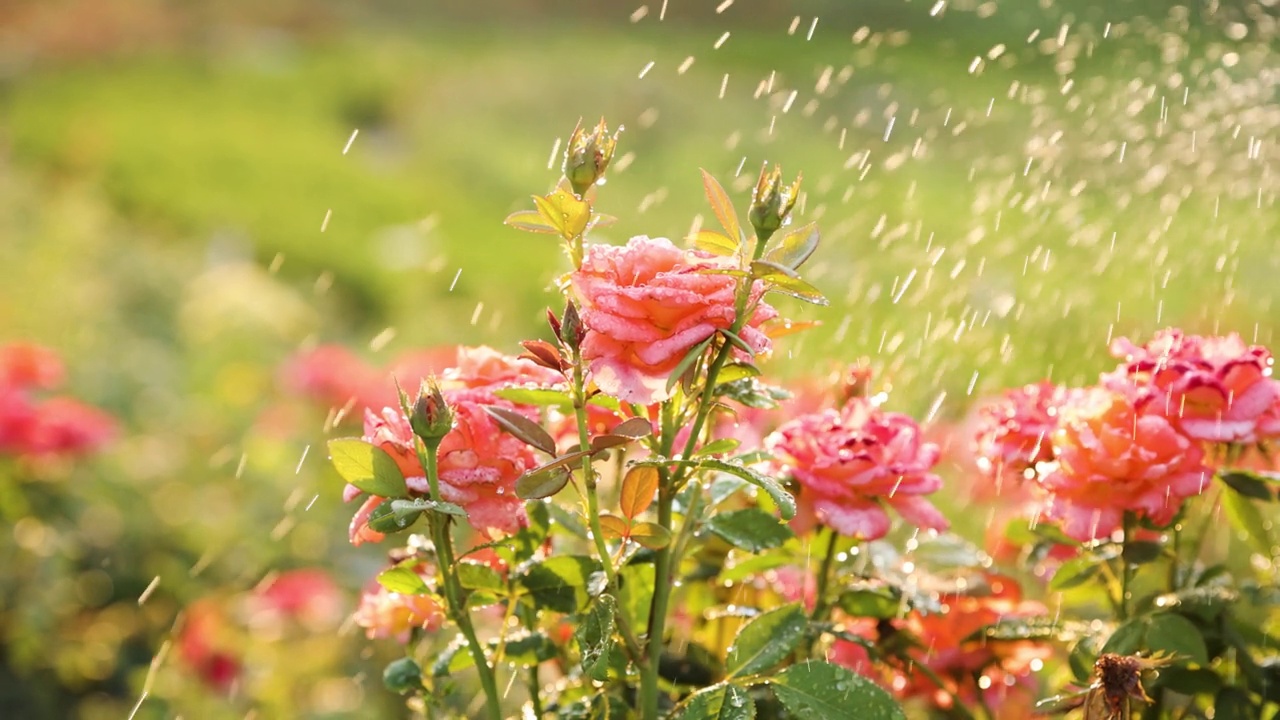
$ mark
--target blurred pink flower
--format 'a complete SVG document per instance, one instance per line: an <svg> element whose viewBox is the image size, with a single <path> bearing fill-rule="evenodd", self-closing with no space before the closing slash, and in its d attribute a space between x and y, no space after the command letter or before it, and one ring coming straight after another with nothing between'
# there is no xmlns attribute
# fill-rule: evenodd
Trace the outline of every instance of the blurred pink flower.
<svg viewBox="0 0 1280 720"><path fill-rule="evenodd" d="M478 389L495 389L514 386L526 386L545 387L564 383L565 379L561 374L523 358L504 354L488 346L458 347L455 365L443 374L444 382L455 381L467 388Z"/></svg>
<svg viewBox="0 0 1280 720"><path fill-rule="evenodd" d="M1091 388L1074 394L1061 406L1059 426L1052 438L1057 466L1039 479L1040 486L1049 493L1043 510L1047 517L1063 521L1066 534L1082 542L1107 537L1120 527L1124 512L1131 511L1160 527L1172 521L1186 499L1199 494L1212 478L1213 471L1203 465L1204 454L1199 444L1184 435L1164 417L1123 394L1104 388Z"/></svg>
<svg viewBox="0 0 1280 720"><path fill-rule="evenodd" d="M803 509L841 534L864 540L878 539L887 533L891 524L884 505L892 506L905 520L921 528L943 530L949 523L924 496L941 488L941 479L930 471L940 458L938 446L923 441L918 424L905 414L883 412L868 399L854 397L840 411L830 410L801 416L785 424L766 439L766 447L801 486L799 501Z"/></svg>
<svg viewBox="0 0 1280 720"><path fill-rule="evenodd" d="M1167 329L1158 333L1145 345L1139 347L1126 338L1118 338L1111 345L1112 354L1123 359L1124 363L1115 373L1104 378L1104 383L1114 388L1127 382L1137 387L1139 404L1150 404L1153 411L1170 418L1188 437L1209 442L1253 443L1280 435L1280 383L1272 378L1273 357L1265 347L1246 345L1238 335L1216 336L1187 335L1176 329Z"/></svg>
<svg viewBox="0 0 1280 720"><path fill-rule="evenodd" d="M63 381L65 373L63 365L56 352L49 348L31 343L19 342L0 347L0 387L52 389L60 385Z"/></svg>
<svg viewBox="0 0 1280 720"><path fill-rule="evenodd" d="M284 619L295 620L310 628L319 628L335 623L341 614L342 596L338 587L326 571L312 568L289 570L272 575L251 592L248 598L250 612L256 622L277 622Z"/></svg>
<svg viewBox="0 0 1280 720"><path fill-rule="evenodd" d="M710 255L676 248L668 239L640 236L631 239L625 247L589 245L581 268L572 274L569 281L582 307L582 321L588 331L581 350L601 391L623 400L646 405L666 399L668 377L688 351L720 330L730 328L735 321L735 277L707 271L722 267ZM740 336L756 353L768 353L771 341L757 327L777 314L772 307L760 301Z"/></svg>
<svg viewBox="0 0 1280 720"><path fill-rule="evenodd" d="M219 603L211 599L197 600L185 609L175 641L178 658L212 689L224 693L229 692L242 673L241 654L238 650L234 639L237 633Z"/></svg>
<svg viewBox="0 0 1280 720"><path fill-rule="evenodd" d="M407 642L411 630L415 628L434 630L446 620L446 613L441 603L433 595L405 595L392 592L374 582L362 593L358 607L353 616L354 623L366 630L367 638L395 638L401 642ZM420 568L419 573L430 579Z"/></svg>

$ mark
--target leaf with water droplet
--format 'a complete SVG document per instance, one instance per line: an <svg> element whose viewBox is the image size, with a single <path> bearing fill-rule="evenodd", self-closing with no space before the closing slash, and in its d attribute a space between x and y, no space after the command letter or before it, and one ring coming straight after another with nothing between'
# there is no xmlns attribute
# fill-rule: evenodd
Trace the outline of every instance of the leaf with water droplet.
<svg viewBox="0 0 1280 720"><path fill-rule="evenodd" d="M819 243L819 232L815 223L812 222L791 230L778 240L772 243L773 247L764 255L765 260L796 271L812 254L816 249Z"/></svg>
<svg viewBox="0 0 1280 720"><path fill-rule="evenodd" d="M538 607L565 613L577 612L589 599L587 588L595 575L603 575L601 564L588 556L561 555L530 565L521 571L514 582L528 592Z"/></svg>
<svg viewBox="0 0 1280 720"><path fill-rule="evenodd" d="M756 260L751 263L751 277L764 282L768 291L776 291L816 305L825 306L829 303L819 290L798 276L793 270L766 260Z"/></svg>
<svg viewBox="0 0 1280 720"><path fill-rule="evenodd" d="M581 200L562 188L546 196L533 196L539 215L559 232L564 239L569 240L584 233L591 215L591 207L588 202Z"/></svg>
<svg viewBox="0 0 1280 720"><path fill-rule="evenodd" d="M808 661L787 668L768 681L778 699L797 720L906 720L902 709L886 691L874 682L842 667L820 661Z"/></svg>
<svg viewBox="0 0 1280 720"><path fill-rule="evenodd" d="M655 523L647 522L641 522L633 524L630 530L630 539L640 545L651 550L659 550L670 544L672 536L668 529Z"/></svg>
<svg viewBox="0 0 1280 720"><path fill-rule="evenodd" d="M799 603L791 603L764 613L754 618L740 629L725 658L725 666L731 677L738 677L762 673L774 667L787 658L805 636L808 626L808 618Z"/></svg>
<svg viewBox="0 0 1280 720"><path fill-rule="evenodd" d="M755 553L782 545L795 536L788 526L779 522L776 517L757 508L746 509L714 514L707 520L706 525L710 531L736 547Z"/></svg>
<svg viewBox="0 0 1280 720"><path fill-rule="evenodd" d="M784 489L780 483L772 478L739 464L709 458L701 461L701 466L713 470L730 474L740 478L762 489L770 496L777 507L783 520L791 520L795 515L796 510L795 499Z"/></svg>
<svg viewBox="0 0 1280 720"><path fill-rule="evenodd" d="M617 608L615 598L611 595L603 594L596 598L586 612L581 615L574 633L578 644L582 667L587 676L598 681L606 681L608 676L610 650L614 643L613 635Z"/></svg>
<svg viewBox="0 0 1280 720"><path fill-rule="evenodd" d="M518 497L525 500L541 499L553 496L566 486L572 473L565 467L559 466L536 469L518 478L515 484L515 492Z"/></svg>
<svg viewBox="0 0 1280 720"><path fill-rule="evenodd" d="M746 690L731 684L722 683L701 689L686 699L677 710L674 716L687 720L752 720L756 715L755 704Z"/></svg>
<svg viewBox="0 0 1280 720"><path fill-rule="evenodd" d="M1098 573L1102 566L1098 560L1090 556L1085 555L1068 560L1058 567L1049 585L1049 589L1053 591L1061 591L1082 585L1087 582Z"/></svg>
<svg viewBox="0 0 1280 720"><path fill-rule="evenodd" d="M1260 554L1265 558L1271 558L1272 544L1267 526L1257 506L1246 496L1233 490L1222 493L1222 504L1228 519L1232 526L1253 551Z"/></svg>

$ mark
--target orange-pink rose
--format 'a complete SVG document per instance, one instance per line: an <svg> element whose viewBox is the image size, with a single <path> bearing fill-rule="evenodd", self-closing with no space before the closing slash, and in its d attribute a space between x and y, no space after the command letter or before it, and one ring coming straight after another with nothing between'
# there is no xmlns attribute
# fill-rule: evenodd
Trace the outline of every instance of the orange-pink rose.
<svg viewBox="0 0 1280 720"><path fill-rule="evenodd" d="M1272 378L1273 357L1265 347L1247 346L1237 334L1218 337L1187 335L1175 328L1158 332L1146 345L1138 346L1124 337L1112 342L1112 353L1124 360L1124 364L1104 381L1111 387L1130 382L1140 390L1139 404L1151 404L1153 410L1169 418L1189 437L1209 442L1251 443L1280 436L1280 383Z"/></svg>
<svg viewBox="0 0 1280 720"><path fill-rule="evenodd" d="M353 616L355 624L365 629L368 638L394 638L406 643L413 628L433 630L439 627L446 619L444 608L434 596L428 594L416 595L406 595L395 593L374 582L361 594L359 605Z"/></svg>
<svg viewBox="0 0 1280 720"><path fill-rule="evenodd" d="M801 416L785 424L766 439L766 447L801 486L799 508L841 534L865 540L883 537L891 526L885 507L893 507L904 519L922 528L944 530L949 523L924 496L939 490L943 481L930 470L939 460L939 446L924 441L918 424L905 414L884 412L866 398L851 398L840 411L830 410Z"/></svg>
<svg viewBox="0 0 1280 720"><path fill-rule="evenodd" d="M973 447L979 471L999 486L1006 480L1020 482L1037 463L1050 460L1053 454L1050 438L1057 425L1057 405L1063 401L1066 393L1065 389L1044 381L1004 392L1003 398L979 408Z"/></svg>
<svg viewBox="0 0 1280 720"><path fill-rule="evenodd" d="M735 296L737 280L730 275L708 271L725 268L712 256L675 247L668 239L641 237L632 238L626 246L589 245L580 269L571 275L570 282L582 309L581 316L587 332L581 348L597 386L606 393L622 400L647 405L667 398L666 383L671 372L694 346L712 336L716 331L729 329L735 321ZM758 301L748 322L738 335L757 353L768 353L771 341L757 327L777 314L771 306Z"/></svg>
<svg viewBox="0 0 1280 720"><path fill-rule="evenodd" d="M1107 537L1120 528L1125 511L1132 512L1158 526L1170 524L1185 500L1202 492L1214 473L1204 465L1201 445L1184 435L1166 417L1138 406L1129 396L1106 388L1090 388L1074 394L1060 407L1059 427L1052 436L1056 466L1038 480L1048 496L1043 513L1051 519L1062 520L1066 534L1082 542Z"/></svg>

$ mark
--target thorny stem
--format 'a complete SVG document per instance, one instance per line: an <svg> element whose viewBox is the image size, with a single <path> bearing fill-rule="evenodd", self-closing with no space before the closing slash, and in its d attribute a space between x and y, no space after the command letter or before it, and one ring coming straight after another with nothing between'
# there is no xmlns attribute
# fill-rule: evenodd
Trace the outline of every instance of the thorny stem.
<svg viewBox="0 0 1280 720"><path fill-rule="evenodd" d="M486 713L489 720L502 720L501 705L494 672L478 639L467 608L458 576L449 528L448 516L438 512L428 512L428 521L439 562L439 570L445 586L445 597L449 614L464 636L475 664L486 700ZM431 493L431 499L435 502L441 502L437 461L439 440L433 443L419 442L417 448L420 461L426 471Z"/></svg>
<svg viewBox="0 0 1280 720"><path fill-rule="evenodd" d="M608 583L606 592L614 591L619 587L617 573L607 546L600 521L600 512L598 492L598 478L593 468L592 455L586 455L581 462L587 505L587 517L595 549L604 569ZM580 351L574 347L572 357L574 367L572 388L575 416L578 428L580 445L584 450L590 447L589 419L586 408L585 375ZM615 618L628 652L637 663L644 657L639 643L629 625L624 613L617 613Z"/></svg>

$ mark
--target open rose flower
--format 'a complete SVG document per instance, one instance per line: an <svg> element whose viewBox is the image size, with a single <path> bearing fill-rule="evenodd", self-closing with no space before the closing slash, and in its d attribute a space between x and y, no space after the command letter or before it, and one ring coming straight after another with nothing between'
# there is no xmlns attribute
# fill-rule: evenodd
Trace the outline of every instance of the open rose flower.
<svg viewBox="0 0 1280 720"><path fill-rule="evenodd" d="M1126 338L1120 338L1112 343L1112 353L1125 361L1120 369L1104 381L1111 387L1128 381L1140 390L1140 403L1152 405L1153 410L1171 419L1188 437L1209 442L1252 443L1280 436L1280 383L1272 378L1273 358L1268 350L1260 346L1247 346L1237 334L1218 337L1187 335L1176 329L1168 329L1156 334L1146 345L1137 346Z"/></svg>
<svg viewBox="0 0 1280 720"><path fill-rule="evenodd" d="M1132 512L1161 527L1171 522L1187 498L1197 495L1209 482L1213 472L1203 464L1203 452L1199 444L1177 430L1169 419L1136 403L1130 396L1104 388L1091 388L1073 395L1061 406L1059 427L1052 436L1056 466L1038 480L1049 495L1044 510L1046 517L1063 521L1065 534L1082 542L1107 537L1120 528L1124 512Z"/></svg>
<svg viewBox="0 0 1280 720"><path fill-rule="evenodd" d="M734 324L736 279L730 275L705 272L720 267L711 255L680 249L664 238L633 237L625 247L589 245L581 268L571 275L572 288L582 307L582 322L588 331L581 349L597 385L606 393L622 400L647 405L667 398L667 378L692 347ZM739 336L757 353L768 353L771 341L757 327L777 314L772 307L760 301Z"/></svg>
<svg viewBox="0 0 1280 720"><path fill-rule="evenodd" d="M939 446L923 441L920 427L907 415L883 412L868 399L854 397L839 411L831 410L801 416L783 425L766 440L766 446L801 486L800 507L840 534L864 540L878 539L887 533L891 523L884 507L893 507L904 519L922 528L944 530L949 523L924 496L941 488L941 479L930 471L939 459Z"/></svg>

